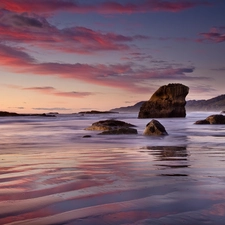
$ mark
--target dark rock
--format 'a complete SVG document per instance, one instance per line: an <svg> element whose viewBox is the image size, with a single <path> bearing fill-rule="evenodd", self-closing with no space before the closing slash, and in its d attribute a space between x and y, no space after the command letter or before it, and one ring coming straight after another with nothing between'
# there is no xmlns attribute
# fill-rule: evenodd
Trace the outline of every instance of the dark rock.
<svg viewBox="0 0 225 225"><path fill-rule="evenodd" d="M135 127L135 125L122 121L110 119L111 120L107 120L99 121L94 123L89 127L85 129L87 130L100 131L104 131L101 133L99 133L103 135L110 134L137 134L137 130L130 127Z"/></svg>
<svg viewBox="0 0 225 225"><path fill-rule="evenodd" d="M106 131L104 131L98 135L112 135L127 134L137 134L137 130L133 128L125 127L120 127L112 130Z"/></svg>
<svg viewBox="0 0 225 225"><path fill-rule="evenodd" d="M212 115L208 117L204 120L200 120L195 122L195 124L225 124L225 116L220 114L215 114L217 115Z"/></svg>
<svg viewBox="0 0 225 225"><path fill-rule="evenodd" d="M0 115L1 117L8 116L21 116L19 114L12 112L0 111Z"/></svg>
<svg viewBox="0 0 225 225"><path fill-rule="evenodd" d="M54 115L48 114L42 113L44 114L19 114L14 112L0 111L0 117L6 117L11 116L15 117L20 116L35 116L50 117L57 117Z"/></svg>
<svg viewBox="0 0 225 225"><path fill-rule="evenodd" d="M111 120L105 120L96 122L91 125L91 126L86 128L85 130L102 131L108 131L117 129L123 127L127 128L128 127L134 127L136 126L122 121L110 119Z"/></svg>
<svg viewBox="0 0 225 225"><path fill-rule="evenodd" d="M56 112L51 112L47 113L47 115L58 115L60 113Z"/></svg>
<svg viewBox="0 0 225 225"><path fill-rule="evenodd" d="M166 131L164 126L158 121L153 119L154 120L152 120L147 124L143 134L146 135L168 135L167 131Z"/></svg>
<svg viewBox="0 0 225 225"><path fill-rule="evenodd" d="M28 116L37 116L50 117L56 117L56 115L43 113L44 114L31 114Z"/></svg>
<svg viewBox="0 0 225 225"><path fill-rule="evenodd" d="M210 122L205 119L206 120L200 120L195 122L195 124L210 124Z"/></svg>
<svg viewBox="0 0 225 225"><path fill-rule="evenodd" d="M185 98L187 95L189 91L188 87L181 84L169 84L161 87L153 94L149 101L143 103L140 109L139 113L138 118L158 118L177 117L185 117L186 115L185 105L186 103Z"/></svg>
<svg viewBox="0 0 225 225"><path fill-rule="evenodd" d="M93 136L90 135L84 135L83 138L89 138Z"/></svg>

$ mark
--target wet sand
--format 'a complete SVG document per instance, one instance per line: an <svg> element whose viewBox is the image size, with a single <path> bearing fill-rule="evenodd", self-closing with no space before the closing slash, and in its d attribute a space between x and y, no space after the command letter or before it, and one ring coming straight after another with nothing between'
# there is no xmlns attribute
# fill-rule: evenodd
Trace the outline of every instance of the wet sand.
<svg viewBox="0 0 225 225"><path fill-rule="evenodd" d="M225 180L223 168L224 168L225 153L223 149L215 150L172 146L151 146L140 148L116 148L110 147L106 149L96 146L90 149L81 145L73 148L69 147L62 149L47 149L22 152L15 154L7 154L1 155L0 183L1 192L0 199L0 224L83 224L164 224L224 224L225 208L225 191L224 184ZM205 157L211 159L205 162Z"/></svg>
<svg viewBox="0 0 225 225"><path fill-rule="evenodd" d="M169 135L165 137L145 137L140 133L149 120L138 120L132 117L126 121L137 125L139 134L135 136L100 136L94 133L86 133L83 128L97 119L95 118L81 120L76 118L60 118L56 121L52 120L21 119L17 121L11 120L1 122L2 135L0 139L0 224L41 225L48 224L89 225L126 225L130 224L141 225L223 225L225 217L225 145L224 141L225 133L225 126L195 126L193 122L203 116L196 114L186 119L167 119L160 121L167 129ZM92 138L86 139L81 137L85 134L91 134Z"/></svg>

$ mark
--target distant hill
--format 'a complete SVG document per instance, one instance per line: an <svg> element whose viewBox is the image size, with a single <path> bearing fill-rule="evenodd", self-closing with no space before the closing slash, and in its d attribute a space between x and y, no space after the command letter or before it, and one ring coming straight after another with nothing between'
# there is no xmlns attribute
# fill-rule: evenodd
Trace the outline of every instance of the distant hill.
<svg viewBox="0 0 225 225"><path fill-rule="evenodd" d="M186 106L186 110L189 111L224 111L225 109L225 95L221 95L207 100L191 100L187 101Z"/></svg>
<svg viewBox="0 0 225 225"><path fill-rule="evenodd" d="M186 106L186 110L189 111L224 111L225 109L225 95L221 95L207 100L191 100L187 101ZM140 101L134 105L125 107L123 107L112 109L109 111L126 112L139 112L141 105L146 101Z"/></svg>
<svg viewBox="0 0 225 225"><path fill-rule="evenodd" d="M124 112L138 112L141 106L144 102L145 101L142 101L135 104L135 105L123 107L112 109L109 111Z"/></svg>

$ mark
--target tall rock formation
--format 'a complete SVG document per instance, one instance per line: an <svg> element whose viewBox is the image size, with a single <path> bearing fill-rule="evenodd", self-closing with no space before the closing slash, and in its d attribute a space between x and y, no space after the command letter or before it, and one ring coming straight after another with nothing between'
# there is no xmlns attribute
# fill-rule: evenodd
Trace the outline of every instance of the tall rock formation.
<svg viewBox="0 0 225 225"><path fill-rule="evenodd" d="M170 84L162 86L153 94L149 101L143 103L140 109L139 113L138 118L157 118L176 117L185 117L186 115L185 105L186 103L185 98L187 95L189 91L189 87L186 86L182 84L176 83L174 84Z"/></svg>

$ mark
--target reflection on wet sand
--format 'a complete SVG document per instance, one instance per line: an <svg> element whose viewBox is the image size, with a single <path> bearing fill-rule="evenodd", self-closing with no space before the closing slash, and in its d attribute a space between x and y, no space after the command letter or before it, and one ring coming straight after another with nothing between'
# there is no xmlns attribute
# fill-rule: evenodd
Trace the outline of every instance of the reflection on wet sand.
<svg viewBox="0 0 225 225"><path fill-rule="evenodd" d="M100 225L111 224L115 225L126 224L170 224L195 224L202 225L207 223L212 225L216 221L218 225L224 224L219 220L224 216L223 207L225 203L224 186L224 179L217 169L222 162L221 151L217 150L214 159L217 163L211 165L210 171L206 162L202 160L204 155L210 156L210 149L200 155L200 149L183 146L151 146L139 148L124 147L118 148L108 147L107 149L103 147L81 148L82 146L64 147L63 152L55 149L45 149L37 155L33 151L17 154L14 162L11 154L1 155L2 161L0 172L0 224L41 225L50 224L85 225L96 224ZM195 157L191 158L194 153Z"/></svg>
<svg viewBox="0 0 225 225"><path fill-rule="evenodd" d="M154 165L158 171L163 171L157 175L163 176L189 176L188 171L183 169L190 167L189 162L189 158L188 160L189 155L187 152L187 147L185 146L148 146L146 147L141 149L140 153L141 152L147 153L154 156L154 161L160 161L160 163L155 163ZM178 174L177 169L180 169ZM173 171L176 169L176 172Z"/></svg>
<svg viewBox="0 0 225 225"><path fill-rule="evenodd" d="M181 146L149 146L142 148L142 152L148 152L153 155L156 156L156 160L162 161L167 160L172 160L170 161L177 160L187 160L188 155L187 150L185 145L185 147Z"/></svg>

